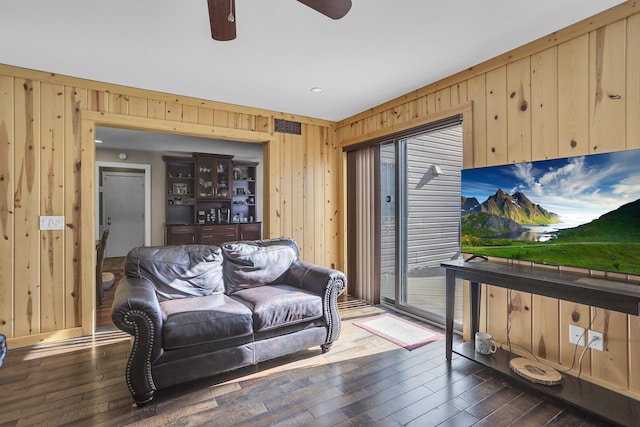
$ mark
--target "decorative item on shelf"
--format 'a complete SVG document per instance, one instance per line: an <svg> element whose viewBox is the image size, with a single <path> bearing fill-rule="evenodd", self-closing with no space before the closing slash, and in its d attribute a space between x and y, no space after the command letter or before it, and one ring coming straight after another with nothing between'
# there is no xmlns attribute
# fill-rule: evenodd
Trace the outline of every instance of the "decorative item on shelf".
<svg viewBox="0 0 640 427"><path fill-rule="evenodd" d="M175 197L173 200L173 204L176 205L182 205L182 198L180 197Z"/></svg>
<svg viewBox="0 0 640 427"><path fill-rule="evenodd" d="M174 183L172 188L173 194L187 194L187 184L185 183Z"/></svg>
<svg viewBox="0 0 640 427"><path fill-rule="evenodd" d="M197 216L197 223L200 224L204 224L206 221L207 217L204 210L199 210Z"/></svg>
<svg viewBox="0 0 640 427"><path fill-rule="evenodd" d="M209 212L207 214L206 212L205 223L211 224L216 222L216 216L215 209L211 208Z"/></svg>
<svg viewBox="0 0 640 427"><path fill-rule="evenodd" d="M252 216L249 217L249 222L252 222L250 223L254 222L254 217Z"/></svg>
<svg viewBox="0 0 640 427"><path fill-rule="evenodd" d="M253 204L255 203L255 199L253 197L249 197L247 200L247 204Z"/></svg>
<svg viewBox="0 0 640 427"><path fill-rule="evenodd" d="M228 198L228 191L225 189L223 189L218 191L218 197L221 198Z"/></svg>
<svg viewBox="0 0 640 427"><path fill-rule="evenodd" d="M223 223L228 224L230 220L230 212L228 208L224 207L218 209L218 222L222 224Z"/></svg>
<svg viewBox="0 0 640 427"><path fill-rule="evenodd" d="M240 218L238 214L237 214L235 215L234 215L232 220L234 224L235 223L239 223L240 222Z"/></svg>
<svg viewBox="0 0 640 427"><path fill-rule="evenodd" d="M237 188L236 190L236 194L239 195L245 195L245 190L242 188Z"/></svg>
<svg viewBox="0 0 640 427"><path fill-rule="evenodd" d="M241 169L236 167L237 168L233 168L233 178L234 180L238 180L242 179L242 171Z"/></svg>

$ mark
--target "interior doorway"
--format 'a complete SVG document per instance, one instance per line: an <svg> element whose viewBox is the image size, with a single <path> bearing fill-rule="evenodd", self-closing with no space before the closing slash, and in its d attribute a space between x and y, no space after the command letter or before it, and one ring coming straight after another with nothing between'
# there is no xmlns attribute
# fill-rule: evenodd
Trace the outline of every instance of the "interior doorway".
<svg viewBox="0 0 640 427"><path fill-rule="evenodd" d="M151 246L151 217L150 213L151 197L151 165L108 162L96 162L96 214L96 240L100 239L103 230L108 227L110 231L106 252L106 257L124 257L133 246Z"/></svg>

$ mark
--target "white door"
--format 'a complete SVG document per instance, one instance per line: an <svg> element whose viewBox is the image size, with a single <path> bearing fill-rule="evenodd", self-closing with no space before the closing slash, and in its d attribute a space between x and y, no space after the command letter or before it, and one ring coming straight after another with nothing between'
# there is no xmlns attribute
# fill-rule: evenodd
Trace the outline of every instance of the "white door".
<svg viewBox="0 0 640 427"><path fill-rule="evenodd" d="M145 242L145 201L144 174L121 172L103 172L103 206L104 210L103 217L106 226L110 230L107 244L105 257L117 257L126 256L131 248L139 246L143 246Z"/></svg>

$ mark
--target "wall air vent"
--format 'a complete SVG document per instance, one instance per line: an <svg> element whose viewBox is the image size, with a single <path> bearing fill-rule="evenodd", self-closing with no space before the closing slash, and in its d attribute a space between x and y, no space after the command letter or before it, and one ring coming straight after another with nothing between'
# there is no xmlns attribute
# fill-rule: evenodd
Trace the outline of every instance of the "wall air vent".
<svg viewBox="0 0 640 427"><path fill-rule="evenodd" d="M301 135L301 122L298 122L281 119L275 119L274 128L275 132L293 134L297 135Z"/></svg>

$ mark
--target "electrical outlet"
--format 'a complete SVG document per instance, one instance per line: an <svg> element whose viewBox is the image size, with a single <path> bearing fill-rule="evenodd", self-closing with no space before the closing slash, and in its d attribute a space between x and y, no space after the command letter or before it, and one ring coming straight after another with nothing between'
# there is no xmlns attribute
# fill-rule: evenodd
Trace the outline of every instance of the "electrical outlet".
<svg viewBox="0 0 640 427"><path fill-rule="evenodd" d="M603 333L591 330L588 330L588 337L589 347L596 350L603 351L604 351L604 340Z"/></svg>
<svg viewBox="0 0 640 427"><path fill-rule="evenodd" d="M581 346L585 346L585 329L579 326L569 324L569 342L572 344L577 344Z"/></svg>
<svg viewBox="0 0 640 427"><path fill-rule="evenodd" d="M39 229L42 230L64 230L64 216L40 216L39 219L40 226Z"/></svg>

